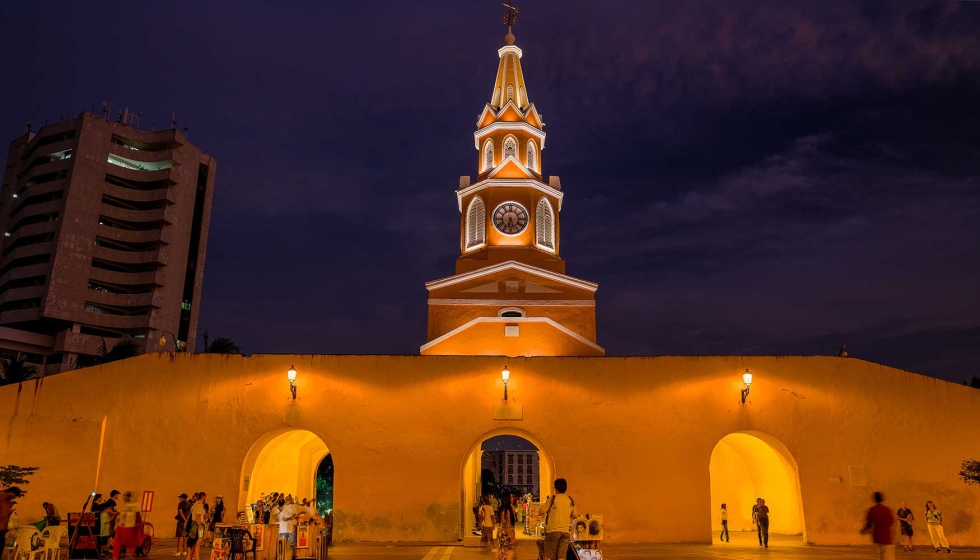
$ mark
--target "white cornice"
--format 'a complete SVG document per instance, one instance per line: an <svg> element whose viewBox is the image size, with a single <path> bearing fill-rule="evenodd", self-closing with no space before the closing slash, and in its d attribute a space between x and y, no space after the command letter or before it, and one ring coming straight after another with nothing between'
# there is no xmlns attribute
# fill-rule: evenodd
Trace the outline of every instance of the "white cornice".
<svg viewBox="0 0 980 560"><path fill-rule="evenodd" d="M517 270L591 292L596 292L598 284L522 263L512 260L480 268L476 270L428 282L424 285L428 291L432 291L507 270Z"/></svg>
<svg viewBox="0 0 980 560"><path fill-rule="evenodd" d="M479 151L481 138L499 130L512 131L523 131L539 139L539 149L543 150L545 146L546 133L530 124L525 122L517 122L497 121L474 132L475 146Z"/></svg>
<svg viewBox="0 0 980 560"><path fill-rule="evenodd" d="M508 53L512 53L516 54L518 58L522 58L522 50L518 47L514 45L509 45L502 47L498 50L498 54L501 59L504 55Z"/></svg>
<svg viewBox="0 0 980 560"><path fill-rule="evenodd" d="M457 198L459 211L462 212L462 200L467 196L478 192L488 188L519 188L530 187L535 189L558 200L558 210L561 210L563 198L563 192L553 188L539 181L532 179L486 179L457 191Z"/></svg>
<svg viewBox="0 0 980 560"><path fill-rule="evenodd" d="M447 333L428 342L420 347L420 352L424 352L428 349L478 324L484 323L507 324L513 324L544 323L556 329L593 349L603 354L605 353L604 349L588 339L547 317L480 317L470 321L463 325Z"/></svg>
<svg viewBox="0 0 980 560"><path fill-rule="evenodd" d="M484 306L523 306L527 307L542 306L550 306L596 307L595 300L556 300L552 299L544 300L514 299L487 299L465 298L445 298L441 299L428 299L428 305Z"/></svg>

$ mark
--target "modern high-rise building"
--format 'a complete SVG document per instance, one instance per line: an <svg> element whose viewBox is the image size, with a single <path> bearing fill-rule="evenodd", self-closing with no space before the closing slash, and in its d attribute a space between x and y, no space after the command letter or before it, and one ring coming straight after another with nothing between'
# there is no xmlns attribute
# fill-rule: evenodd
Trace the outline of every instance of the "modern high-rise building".
<svg viewBox="0 0 980 560"><path fill-rule="evenodd" d="M29 132L11 142L0 192L0 335L0 349L29 353L50 372L91 364L105 342L108 349L124 337L134 338L142 351L194 349L216 166L214 159L186 141L186 134L174 128L155 132L138 130L124 122L112 122L92 113Z"/></svg>

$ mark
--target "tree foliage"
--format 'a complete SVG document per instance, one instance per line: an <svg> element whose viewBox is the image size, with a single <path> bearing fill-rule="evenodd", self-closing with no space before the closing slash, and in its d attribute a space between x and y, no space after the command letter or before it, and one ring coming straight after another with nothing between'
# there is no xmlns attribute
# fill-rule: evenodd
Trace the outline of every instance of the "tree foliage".
<svg viewBox="0 0 980 560"><path fill-rule="evenodd" d="M969 485L980 485L980 461L974 460L964 460L961 464L961 470L959 474L965 483Z"/></svg>
<svg viewBox="0 0 980 560"><path fill-rule="evenodd" d="M217 337L211 340L208 330L204 329L202 334L204 342L203 353L228 354L242 354L242 349L234 340L226 337Z"/></svg>
<svg viewBox="0 0 980 560"><path fill-rule="evenodd" d="M39 470L39 467L22 467L14 465L9 465L5 466L0 466L0 489L6 489L12 486L22 487L29 483L29 477Z"/></svg>
<svg viewBox="0 0 980 560"><path fill-rule="evenodd" d="M10 384L19 383L38 376L38 371L37 366L26 362L26 357L22 356L15 358L0 358L0 371L3 377L3 384Z"/></svg>
<svg viewBox="0 0 980 560"><path fill-rule="evenodd" d="M125 338L116 343L110 351L107 347L106 341L103 337L99 353L99 363L104 364L133 357L139 355L139 347L135 340L129 338Z"/></svg>
<svg viewBox="0 0 980 560"><path fill-rule="evenodd" d="M980 389L980 376L972 376L972 378L969 382L966 380L963 381L963 384L969 386L973 388Z"/></svg>

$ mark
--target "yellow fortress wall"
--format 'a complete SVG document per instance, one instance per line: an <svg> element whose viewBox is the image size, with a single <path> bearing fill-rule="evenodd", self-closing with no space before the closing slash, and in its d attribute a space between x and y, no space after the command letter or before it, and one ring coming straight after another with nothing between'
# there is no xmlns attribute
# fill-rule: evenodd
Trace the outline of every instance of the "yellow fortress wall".
<svg viewBox="0 0 980 560"><path fill-rule="evenodd" d="M281 455L281 477L308 484L317 460L329 449L335 464L335 539L456 541L464 532L477 472L467 460L485 437L502 433L522 434L541 448L541 472L566 478L581 511L605 514L607 540L622 542L709 542L721 499L737 505L732 529L745 528L745 510L755 491L771 494L773 529L801 527L806 540L815 544L865 544L858 531L873 490L883 490L892 508L907 500L918 516L927 498L944 509L951 545L980 545L980 490L966 486L957 475L961 460L980 457L980 390L851 358L821 357L555 357L259 355L251 357L160 353L0 388L0 463L40 466L19 506L21 523L40 518L42 501L54 501L62 512L76 511L98 480L97 490L155 490L156 504L150 518L164 535L172 531L174 496L199 490L223 495L232 510L245 503L244 477L276 477L276 457ZM510 413L523 409L523 420L494 420L494 405L502 404L501 368L510 367ZM796 475L799 494L795 497L763 482ZM748 367L755 377L747 404L740 404L741 374ZM298 400L291 399L285 371L296 365Z"/></svg>

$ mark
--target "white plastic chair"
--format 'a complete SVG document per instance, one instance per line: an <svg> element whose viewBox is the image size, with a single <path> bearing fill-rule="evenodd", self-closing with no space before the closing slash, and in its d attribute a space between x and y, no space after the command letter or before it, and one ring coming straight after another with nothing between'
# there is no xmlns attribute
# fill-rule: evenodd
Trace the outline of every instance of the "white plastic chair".
<svg viewBox="0 0 980 560"><path fill-rule="evenodd" d="M46 527L42 535L44 542L43 548L41 549L44 553L44 560L60 560L60 546L62 538L67 534L67 526L59 526Z"/></svg>
<svg viewBox="0 0 980 560"><path fill-rule="evenodd" d="M13 560L44 560L45 556L45 550L40 548L34 551L33 547L37 545L40 538L40 533L36 527L30 525L17 527L11 530L14 536L15 542L13 555Z"/></svg>

